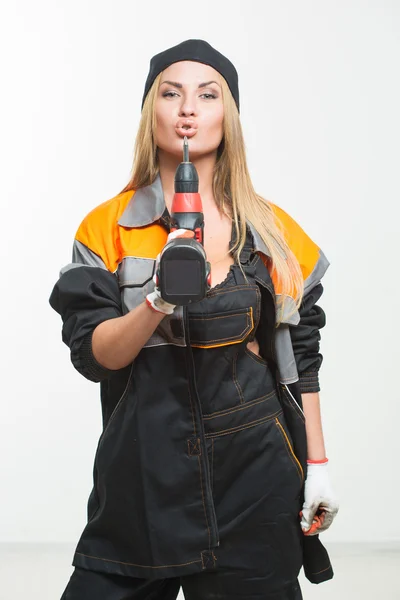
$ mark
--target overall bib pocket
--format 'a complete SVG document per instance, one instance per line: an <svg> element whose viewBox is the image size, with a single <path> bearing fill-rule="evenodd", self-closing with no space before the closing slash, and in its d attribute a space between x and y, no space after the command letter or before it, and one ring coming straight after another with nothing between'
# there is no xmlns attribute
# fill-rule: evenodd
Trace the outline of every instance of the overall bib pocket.
<svg viewBox="0 0 400 600"><path fill-rule="evenodd" d="M192 346L200 348L215 348L228 345L237 344L243 341L254 328L253 310L251 306L250 307L238 308L221 312L217 312L208 314L191 312L189 316L190 340Z"/></svg>

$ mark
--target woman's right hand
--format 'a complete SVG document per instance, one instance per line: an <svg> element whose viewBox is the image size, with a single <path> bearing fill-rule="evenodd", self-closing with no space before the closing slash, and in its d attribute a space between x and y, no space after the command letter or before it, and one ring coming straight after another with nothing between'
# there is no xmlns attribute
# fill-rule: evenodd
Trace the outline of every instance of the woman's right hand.
<svg viewBox="0 0 400 600"><path fill-rule="evenodd" d="M146 297L146 302L149 307L155 311L167 314L172 314L176 306L167 302L161 297L157 279L157 273L159 266L161 254L165 246L172 240L176 238L194 238L194 231L181 228L173 231L168 236L166 242L163 248L156 258L155 271L153 276L153 280L155 284L155 288L153 292L149 293Z"/></svg>
<svg viewBox="0 0 400 600"><path fill-rule="evenodd" d="M166 245L172 240L176 238L194 238L194 231L181 228L171 232L168 236L165 244L161 251L156 257L155 274L154 272L153 280L157 287L156 275L159 266L160 260L161 255Z"/></svg>

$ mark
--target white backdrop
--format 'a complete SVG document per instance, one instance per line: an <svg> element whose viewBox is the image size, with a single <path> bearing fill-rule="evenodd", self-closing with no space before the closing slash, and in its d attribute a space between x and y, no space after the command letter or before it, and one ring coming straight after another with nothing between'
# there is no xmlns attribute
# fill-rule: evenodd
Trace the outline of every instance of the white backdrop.
<svg viewBox="0 0 400 600"><path fill-rule="evenodd" d="M1 504L0 541L76 542L86 521L86 501L92 485L92 464L101 427L99 386L84 379L71 365L68 348L61 342L61 320L47 302L60 268L70 262L73 237L80 222L91 209L117 194L128 181L145 80L151 56L188 38L203 38L231 59L239 73L241 113L251 174L257 191L288 211L323 249L330 261L322 304L328 316L321 347L325 357L321 372L323 424L332 480L342 506L324 541L400 540L400 523L393 508L400 494L398 456L399 389L396 378L399 357L398 276L400 125L399 112L400 4L394 0L278 1L170 2L19 0L3 5L0 36L2 62L1 125L1 325L2 359L0 460Z"/></svg>

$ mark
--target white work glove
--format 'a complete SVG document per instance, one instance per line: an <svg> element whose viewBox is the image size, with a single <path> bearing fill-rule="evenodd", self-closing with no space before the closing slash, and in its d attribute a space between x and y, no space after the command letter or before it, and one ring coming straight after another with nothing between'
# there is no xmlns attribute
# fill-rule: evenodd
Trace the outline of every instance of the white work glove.
<svg viewBox="0 0 400 600"><path fill-rule="evenodd" d="M331 487L328 471L328 458L323 461L307 461L307 475L305 483L304 503L300 515L302 516L301 525L304 535L316 535L328 529L337 513L339 508L337 500Z"/></svg>
<svg viewBox="0 0 400 600"><path fill-rule="evenodd" d="M146 297L146 304L156 312L167 314L172 314L176 306L167 302L161 297L159 288L157 286L157 276L156 276L160 261L161 251L156 258L155 271L153 276L153 280L156 286L153 292L149 293ZM166 241L166 245L173 239L178 237L183 238L194 238L194 232L186 229L177 229L169 234Z"/></svg>

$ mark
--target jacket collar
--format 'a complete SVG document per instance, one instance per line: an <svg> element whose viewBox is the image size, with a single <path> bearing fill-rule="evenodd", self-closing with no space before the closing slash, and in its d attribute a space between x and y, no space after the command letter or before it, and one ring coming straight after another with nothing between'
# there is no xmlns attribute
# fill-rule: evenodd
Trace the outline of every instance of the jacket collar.
<svg viewBox="0 0 400 600"><path fill-rule="evenodd" d="M159 220L164 213L166 206L161 181L160 173L158 173L153 183L137 190L134 194L118 221L119 225L130 228L146 226ZM254 247L254 251L260 251L270 258L269 250L253 225L246 219L247 224L253 237Z"/></svg>

